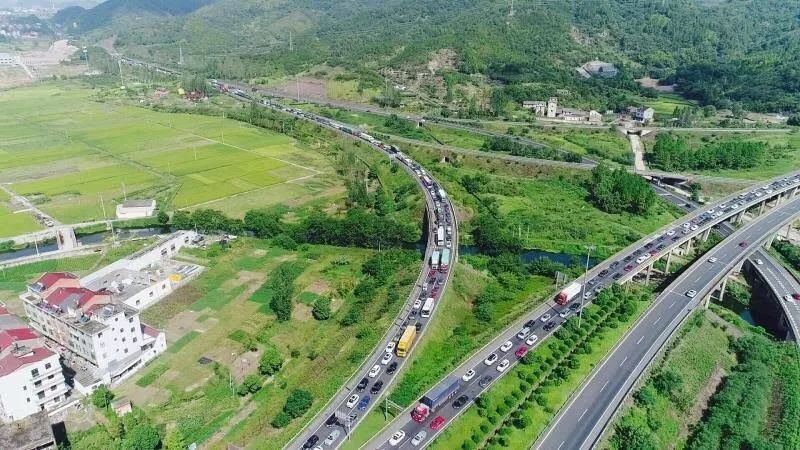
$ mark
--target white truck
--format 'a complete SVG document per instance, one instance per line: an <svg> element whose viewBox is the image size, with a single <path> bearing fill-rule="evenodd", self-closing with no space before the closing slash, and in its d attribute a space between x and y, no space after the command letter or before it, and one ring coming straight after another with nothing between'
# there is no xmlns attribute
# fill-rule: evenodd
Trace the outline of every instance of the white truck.
<svg viewBox="0 0 800 450"><path fill-rule="evenodd" d="M570 301L581 292L582 284L578 282L573 282L560 292L556 297L556 302L560 305L566 305Z"/></svg>

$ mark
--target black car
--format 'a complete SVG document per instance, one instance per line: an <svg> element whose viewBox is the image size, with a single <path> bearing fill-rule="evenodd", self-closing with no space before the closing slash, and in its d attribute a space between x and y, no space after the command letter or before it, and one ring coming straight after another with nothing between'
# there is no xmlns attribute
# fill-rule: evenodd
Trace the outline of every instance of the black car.
<svg viewBox="0 0 800 450"><path fill-rule="evenodd" d="M627 262L633 259L633 256L631 255L629 255L624 258L625 263L626 262Z"/></svg>
<svg viewBox="0 0 800 450"><path fill-rule="evenodd" d="M536 320L535 319L531 319L524 324L524 328L531 328L531 329L535 326L536 322Z"/></svg>
<svg viewBox="0 0 800 450"><path fill-rule="evenodd" d="M642 249L638 249L633 252L634 257L635 256L636 256L640 255L643 251Z"/></svg>
<svg viewBox="0 0 800 450"><path fill-rule="evenodd" d="M577 310L580 306L579 302L575 302L569 305L569 309L573 311Z"/></svg>
<svg viewBox="0 0 800 450"><path fill-rule="evenodd" d="M416 322L415 325L416 331L418 332L422 329L423 325L422 322Z"/></svg>
<svg viewBox="0 0 800 450"><path fill-rule="evenodd" d="M381 390L383 385L383 381L380 380L373 384L373 385L370 391L373 394L377 394Z"/></svg>
<svg viewBox="0 0 800 450"><path fill-rule="evenodd" d="M491 382L493 378L492 377L487 375L487 376L482 377L479 381L479 385L481 388L485 387Z"/></svg>
<svg viewBox="0 0 800 450"><path fill-rule="evenodd" d="M665 247L665 245L664 244L660 244L656 249L659 251L663 250Z"/></svg>
<svg viewBox="0 0 800 450"><path fill-rule="evenodd" d="M357 390L358 392L362 392L365 389L369 382L368 378L365 377L359 382L357 386Z"/></svg>
<svg viewBox="0 0 800 450"><path fill-rule="evenodd" d="M358 416L356 413L352 413L354 414L350 414L348 418L350 419L348 420L352 423L356 421Z"/></svg>
<svg viewBox="0 0 800 450"><path fill-rule="evenodd" d="M337 419L336 419L335 415L331 415L326 421L325 423L326 427L330 428L337 423Z"/></svg>
<svg viewBox="0 0 800 450"><path fill-rule="evenodd" d="M310 449L314 447L319 440L319 437L316 435L312 435L312 436L308 438L308 440L304 443L303 448L304 449Z"/></svg>
<svg viewBox="0 0 800 450"><path fill-rule="evenodd" d="M396 371L398 364L397 362L393 362L387 367L386 372L386 373L390 375L394 373Z"/></svg>
<svg viewBox="0 0 800 450"><path fill-rule="evenodd" d="M453 408L458 409L462 407L469 401L469 397L466 395L462 395L456 399L453 404Z"/></svg>
<svg viewBox="0 0 800 450"><path fill-rule="evenodd" d="M551 321L544 325L543 329L546 331L551 331L556 325L556 323Z"/></svg>
<svg viewBox="0 0 800 450"><path fill-rule="evenodd" d="M415 319L417 315L417 310L412 310L409 315L409 319Z"/></svg>
<svg viewBox="0 0 800 450"><path fill-rule="evenodd" d="M617 280L622 277L622 274L621 273L617 273L611 277L615 280Z"/></svg>
<svg viewBox="0 0 800 450"><path fill-rule="evenodd" d="M600 277L605 277L607 274L608 276L609 270L607 269L605 269L598 273Z"/></svg>
<svg viewBox="0 0 800 450"><path fill-rule="evenodd" d="M654 244L654 242L652 241L650 242L649 242L644 246L647 248L651 248Z"/></svg>
<svg viewBox="0 0 800 450"><path fill-rule="evenodd" d="M620 263L620 261L615 261L611 263L609 267L613 269L613 268L617 267Z"/></svg>

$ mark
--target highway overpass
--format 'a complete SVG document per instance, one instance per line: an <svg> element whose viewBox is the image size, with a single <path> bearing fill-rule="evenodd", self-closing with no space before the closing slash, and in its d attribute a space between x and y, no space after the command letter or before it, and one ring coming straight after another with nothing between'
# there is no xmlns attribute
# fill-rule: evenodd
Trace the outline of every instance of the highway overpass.
<svg viewBox="0 0 800 450"><path fill-rule="evenodd" d="M706 305L712 293L718 289L723 292L729 274L740 269L745 259L758 252L762 244L770 240L774 234L800 215L800 199L794 196L736 231L689 267L658 296L650 308L595 370L579 390L557 416L546 432L534 446L539 449L588 449L594 446L627 394L667 341L694 309ZM688 293L695 290L694 296Z"/></svg>

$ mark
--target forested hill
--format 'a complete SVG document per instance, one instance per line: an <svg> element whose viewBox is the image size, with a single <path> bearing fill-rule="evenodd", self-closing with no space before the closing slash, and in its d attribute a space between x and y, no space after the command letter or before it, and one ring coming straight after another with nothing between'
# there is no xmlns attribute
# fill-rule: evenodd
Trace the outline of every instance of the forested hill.
<svg viewBox="0 0 800 450"><path fill-rule="evenodd" d="M52 19L54 23L62 26L66 29L72 31L86 32L101 27L111 26L114 18L128 15L138 17L145 15L154 17L183 15L194 11L201 7L211 3L215 0L108 0L92 8L88 9L79 6L75 6L62 9Z"/></svg>
<svg viewBox="0 0 800 450"><path fill-rule="evenodd" d="M243 77L294 73L320 63L346 67L353 71L371 75L383 67L423 67L436 49L454 50L457 71L463 74L484 74L504 84L519 86L529 82L575 89L587 89L576 82L574 67L592 59L603 59L624 67L623 76L603 83L622 90L636 90L632 78L647 75L678 84L681 91L704 102L727 108L733 100L755 110L798 110L800 93L800 0L514 0L514 15L510 16L510 0L219 0L183 17L153 19L149 27L142 23L105 31L119 36L118 46L130 53L177 61L176 42L184 41L190 67L217 76ZM294 51L289 53L290 31Z"/></svg>

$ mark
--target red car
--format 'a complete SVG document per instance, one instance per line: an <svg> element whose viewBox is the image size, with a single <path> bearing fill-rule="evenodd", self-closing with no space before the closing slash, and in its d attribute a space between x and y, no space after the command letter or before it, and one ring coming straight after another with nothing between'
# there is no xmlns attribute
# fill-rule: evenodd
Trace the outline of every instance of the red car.
<svg viewBox="0 0 800 450"><path fill-rule="evenodd" d="M529 351L528 347L524 346L522 346L515 352L515 356L520 359L524 357L528 352Z"/></svg>
<svg viewBox="0 0 800 450"><path fill-rule="evenodd" d="M792 294L792 297L796 300L800 300L800 293L796 293Z"/></svg>
<svg viewBox="0 0 800 450"><path fill-rule="evenodd" d="M431 429L436 430L441 429L444 424L446 419L442 416L438 416L431 422L430 427Z"/></svg>
<svg viewBox="0 0 800 450"><path fill-rule="evenodd" d="M625 272L626 271L628 271L632 270L633 266L632 264L629 264L624 267Z"/></svg>

